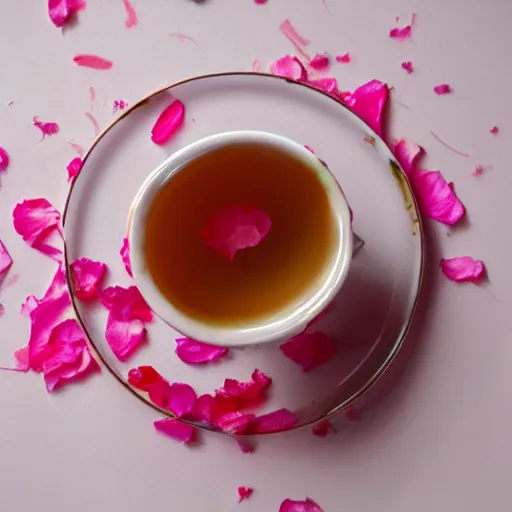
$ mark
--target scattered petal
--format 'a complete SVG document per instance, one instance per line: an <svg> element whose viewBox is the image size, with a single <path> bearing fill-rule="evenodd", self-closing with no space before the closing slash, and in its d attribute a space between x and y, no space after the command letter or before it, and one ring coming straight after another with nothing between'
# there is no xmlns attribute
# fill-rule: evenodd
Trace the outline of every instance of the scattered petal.
<svg viewBox="0 0 512 512"><path fill-rule="evenodd" d="M323 512L320 506L308 497L307 496L305 501L295 501L288 499L284 500L279 508L279 512Z"/></svg>
<svg viewBox="0 0 512 512"><path fill-rule="evenodd" d="M181 101L175 100L161 113L154 126L151 133L151 140L155 143L161 145L165 143L177 132L184 122L185 114L185 106Z"/></svg>
<svg viewBox="0 0 512 512"><path fill-rule="evenodd" d="M99 295L100 300L105 307L110 311L114 309L119 309L124 310L128 319L138 319L145 322L150 322L154 318L151 310L136 287L132 286L125 288L118 286L113 286L103 289Z"/></svg>
<svg viewBox="0 0 512 512"><path fill-rule="evenodd" d="M254 453L255 449L253 445L249 443L244 440L238 439L236 439L237 444L242 453L246 454L250 454Z"/></svg>
<svg viewBox="0 0 512 512"><path fill-rule="evenodd" d="M297 45L303 47L309 45L310 41L299 34L296 30L291 23L289 19L285 19L279 26L280 31L291 41Z"/></svg>
<svg viewBox="0 0 512 512"><path fill-rule="evenodd" d="M73 180L79 173L82 167L82 160L80 157L76 157L71 160L67 166L68 176L68 182Z"/></svg>
<svg viewBox="0 0 512 512"><path fill-rule="evenodd" d="M262 5L267 3L267 0L254 0L255 3L259 5Z"/></svg>
<svg viewBox="0 0 512 512"><path fill-rule="evenodd" d="M62 27L70 18L74 13L86 7L85 1L81 0L48 0L48 11L50 19L56 27Z"/></svg>
<svg viewBox="0 0 512 512"><path fill-rule="evenodd" d="M358 410L353 406L352 405L347 408L347 409L343 411L347 420L351 422L357 422L361 421L361 417Z"/></svg>
<svg viewBox="0 0 512 512"><path fill-rule="evenodd" d="M185 416L187 420L199 422L204 424L209 425L213 424L214 412L215 405L214 401L214 397L208 394L204 394L199 396L195 402L191 410Z"/></svg>
<svg viewBox="0 0 512 512"><path fill-rule="evenodd" d="M446 94L452 92L452 89L450 85L448 84L441 84L434 87L434 89L435 93L438 95Z"/></svg>
<svg viewBox="0 0 512 512"><path fill-rule="evenodd" d="M494 126L488 131L492 134L495 135L499 133L499 129L498 126ZM1 167L1 154L0 157L0 170L2 170Z"/></svg>
<svg viewBox="0 0 512 512"><path fill-rule="evenodd" d="M277 432L291 429L296 425L297 421L295 414L287 409L283 408L264 415L255 417L251 423L248 432L254 434Z"/></svg>
<svg viewBox="0 0 512 512"><path fill-rule="evenodd" d="M29 349L30 347L26 346L19 349L14 352L14 356L16 361L16 369L23 372L28 372L30 368Z"/></svg>
<svg viewBox="0 0 512 512"><path fill-rule="evenodd" d="M62 258L62 251L45 243L49 236L56 231L60 232L60 213L44 198L25 200L16 205L13 211L13 221L14 227L17 233L22 236L23 240L33 248L54 259L59 260Z"/></svg>
<svg viewBox="0 0 512 512"><path fill-rule="evenodd" d="M89 112L85 112L84 114L91 122L92 123L95 135L97 135L101 132L100 127L98 122L94 115Z"/></svg>
<svg viewBox="0 0 512 512"><path fill-rule="evenodd" d="M176 341L177 346L175 351L180 360L188 364L199 364L217 361L229 353L227 348L214 346L187 338L177 338Z"/></svg>
<svg viewBox="0 0 512 512"><path fill-rule="evenodd" d="M394 28L390 31L389 36L391 38L396 39L400 41L402 41L411 37L412 27L408 25L402 28Z"/></svg>
<svg viewBox="0 0 512 512"><path fill-rule="evenodd" d="M442 259L440 265L441 270L446 277L453 281L461 283L462 282L467 282L480 283L485 274L485 267L482 261L471 258L473 257L465 256L463 257L457 257L449 259Z"/></svg>
<svg viewBox="0 0 512 512"><path fill-rule="evenodd" d="M177 417L181 417L191 411L197 399L197 395L190 385L183 383L173 383L168 387L166 399L166 404L165 408L171 410ZM150 390L150 399L151 397L151 388Z"/></svg>
<svg viewBox="0 0 512 512"><path fill-rule="evenodd" d="M315 80L307 80L306 83L314 87L334 96L337 97L339 96L339 92L337 80L332 77L328 77Z"/></svg>
<svg viewBox="0 0 512 512"><path fill-rule="evenodd" d="M335 354L335 344L333 338L322 332L315 332L313 333L302 333L280 345L280 348L284 355L302 367L302 371L307 372L328 361Z"/></svg>
<svg viewBox="0 0 512 512"><path fill-rule="evenodd" d="M129 249L129 242L128 238L125 237L123 240L123 244L121 249L120 252L121 258L126 270L130 277L133 277L131 266L130 256Z"/></svg>
<svg viewBox="0 0 512 512"><path fill-rule="evenodd" d="M10 160L9 155L5 149L1 147L0 148L0 173L6 171L9 165Z"/></svg>
<svg viewBox="0 0 512 512"><path fill-rule="evenodd" d="M248 205L240 206L233 205L222 209L208 219L206 225L202 231L201 236L205 244L229 260L233 260L237 252L243 249L255 247L261 243L263 239L267 236L270 230L272 222L266 213L258 209Z"/></svg>
<svg viewBox="0 0 512 512"><path fill-rule="evenodd" d="M413 65L411 61L405 61L401 63L401 67L409 74L413 73L414 69Z"/></svg>
<svg viewBox="0 0 512 512"><path fill-rule="evenodd" d="M417 161L424 153L424 149L420 146L403 138L396 141L393 148L393 152L402 167L403 171L408 176L416 169Z"/></svg>
<svg viewBox="0 0 512 512"><path fill-rule="evenodd" d="M325 54L317 54L309 63L311 67L312 68L318 71L324 71L329 68L330 63L329 56Z"/></svg>
<svg viewBox="0 0 512 512"><path fill-rule="evenodd" d="M95 299L101 283L105 275L107 269L105 263L94 261L87 258L81 258L74 261L70 267L74 288L74 292L77 298L84 301Z"/></svg>
<svg viewBox="0 0 512 512"><path fill-rule="evenodd" d="M237 490L239 498L238 503L240 503L245 500L247 499L253 494L254 490L255 489L247 487L241 486L239 486ZM258 0L257 0L257 4L258 3L262 3L261 0L258 2Z"/></svg>
<svg viewBox="0 0 512 512"><path fill-rule="evenodd" d="M305 81L307 78L307 72L305 68L298 58L290 55L286 55L272 62L270 67L271 73L280 76L292 79L298 81Z"/></svg>
<svg viewBox="0 0 512 512"><path fill-rule="evenodd" d="M113 68L113 62L109 60L96 55L88 54L77 54L73 59L74 62L80 66L94 69L99 70L107 70Z"/></svg>
<svg viewBox="0 0 512 512"><path fill-rule="evenodd" d="M238 435L243 434L247 431L255 417L255 414L245 414L239 411L235 411L226 413L215 420L215 425L225 432L231 435Z"/></svg>
<svg viewBox="0 0 512 512"><path fill-rule="evenodd" d="M234 398L242 401L245 400L249 400L249 401L261 398L264 391L269 387L272 382L272 379L259 370L257 368L253 373L249 382L242 382L235 379L225 379L223 386L215 391L216 396L227 398Z"/></svg>
<svg viewBox="0 0 512 512"><path fill-rule="evenodd" d="M444 179L439 171L418 171L411 174L411 183L421 211L424 215L437 221L449 225L454 225L465 215L465 208L455 194L452 183L447 183Z"/></svg>
<svg viewBox="0 0 512 512"><path fill-rule="evenodd" d="M41 122L36 115L33 119L33 125L37 127L41 130L42 134L42 140L44 140L46 136L51 136L57 134L60 130L59 125L54 122Z"/></svg>
<svg viewBox="0 0 512 512"><path fill-rule="evenodd" d="M128 105L128 103L121 99L117 100L114 100L113 105L113 113L115 113L120 110L121 111L125 109Z"/></svg>
<svg viewBox="0 0 512 512"><path fill-rule="evenodd" d="M139 366L139 367L131 369L128 374L128 383L140 390L148 392L153 385L167 381L151 366Z"/></svg>
<svg viewBox="0 0 512 512"><path fill-rule="evenodd" d="M349 53L347 51L346 53L337 55L335 58L336 62L341 63L347 63L351 62L351 57Z"/></svg>
<svg viewBox="0 0 512 512"><path fill-rule="evenodd" d="M166 418L166 419L159 420L154 422L154 426L157 431L183 444L190 444L194 442L195 432L196 428L192 426L175 419Z"/></svg>
<svg viewBox="0 0 512 512"><path fill-rule="evenodd" d="M0 285L1 285L7 273L12 265L13 261L7 249L0 239Z"/></svg>
<svg viewBox="0 0 512 512"><path fill-rule="evenodd" d="M123 0L123 3L126 10L127 16L125 23L126 28L129 29L138 24L138 17L134 7L133 6L130 1L131 0Z"/></svg>
<svg viewBox="0 0 512 512"><path fill-rule="evenodd" d="M332 425L330 421L326 419L321 421L318 424L313 427L313 434L316 436L321 437L325 437L327 436L329 432L334 430Z"/></svg>

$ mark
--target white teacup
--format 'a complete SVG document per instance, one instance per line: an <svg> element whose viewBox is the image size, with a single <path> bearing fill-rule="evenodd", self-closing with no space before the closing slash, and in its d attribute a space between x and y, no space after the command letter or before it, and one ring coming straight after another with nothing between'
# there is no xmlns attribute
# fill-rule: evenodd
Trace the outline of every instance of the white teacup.
<svg viewBox="0 0 512 512"><path fill-rule="evenodd" d="M307 325L325 309L339 291L347 275L352 257L353 241L349 206L337 181L315 155L301 145L287 138L275 134L259 131L233 131L209 136L187 146L174 153L149 175L139 190L133 202L129 227L130 254L133 276L138 288L152 310L168 324L187 337L216 345L234 347L285 341L303 331ZM188 316L174 306L161 292L153 280L147 265L143 246L148 212L153 200L161 188L179 172L186 172L186 163L206 153L222 147L249 143L262 145L299 159L314 171L327 190L329 203L338 233L338 243L334 246L322 279L306 297L302 296L291 302L281 311L277 311L269 317L243 326L216 325Z"/></svg>

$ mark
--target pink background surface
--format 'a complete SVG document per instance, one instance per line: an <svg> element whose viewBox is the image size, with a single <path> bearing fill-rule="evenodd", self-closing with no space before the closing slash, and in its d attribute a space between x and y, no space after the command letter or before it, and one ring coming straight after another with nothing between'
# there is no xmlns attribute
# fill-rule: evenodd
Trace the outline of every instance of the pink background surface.
<svg viewBox="0 0 512 512"><path fill-rule="evenodd" d="M11 152L12 164L0 190L0 236L16 261L9 276L20 275L16 283L1 290L0 300L7 310L0 321L0 364L10 364L12 351L27 342L29 326L18 310L26 295L44 291L53 271L53 263L28 248L12 229L11 208L22 198L43 196L61 207L67 191L65 164L75 155L65 141L72 138L86 146L93 138L92 124L82 113L90 109L88 86L95 86L99 105L94 111L102 127L112 119L111 102L120 97L131 103L156 87L192 75L225 70L249 70L254 58L266 63L294 49L278 30L280 21L289 17L300 33L312 40L311 52L352 53L353 63L333 68L342 88L352 88L374 77L394 86L393 97L410 108L392 103L392 135L409 137L428 149L427 167L442 170L468 208L467 223L452 230L427 222L432 255L429 264L427 295L401 358L361 413L363 421L342 425L335 436L319 439L305 431L260 440L255 454L244 457L229 438L207 435L202 446L189 450L153 433L154 412L134 399L105 372L54 396L47 395L40 376L0 372L0 510L7 512L42 510L87 512L93 510L277 511L282 499L312 497L328 512L342 510L396 512L446 510L471 512L507 510L512 499L510 443L512 412L509 389L512 348L509 338L512 325L509 264L510 232L508 217L512 179L507 164L507 139L512 127L509 105L511 3L503 1L370 1L327 0L332 16L319 1L270 0L261 7L248 0L209 0L200 6L190 1L133 0L141 22L131 30L125 30L122 0L90 0L77 25L61 32L48 21L44 1L19 0L0 4L0 144ZM456 285L443 278L436 269L439 258L466 255L485 260L491 282L481 287ZM108 73L78 68L71 58L77 53L97 53L116 62ZM411 41L401 43L387 39L390 28L407 23L412 13L418 13ZM31 124L33 115L61 124L61 133L39 144L40 133ZM432 137L431 130L472 157L464 158L449 151ZM237 506L236 486L255 487L253 498ZM431 87L440 83L450 83L455 91L449 96L435 96ZM168 37L170 32L182 32L197 40L197 45ZM494 166L478 179L470 175L477 164ZM412 60L417 70L408 76L399 65L404 60ZM497 136L488 133L494 123L501 128Z"/></svg>

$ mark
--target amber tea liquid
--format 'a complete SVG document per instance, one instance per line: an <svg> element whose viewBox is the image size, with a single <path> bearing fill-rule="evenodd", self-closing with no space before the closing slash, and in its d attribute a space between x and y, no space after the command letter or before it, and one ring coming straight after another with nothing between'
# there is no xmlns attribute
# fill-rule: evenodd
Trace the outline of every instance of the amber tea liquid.
<svg viewBox="0 0 512 512"><path fill-rule="evenodd" d="M313 169L301 161L279 150L252 143L223 147L201 155L181 168L159 191L149 209L146 228L144 249L148 268L155 283L166 298L183 313L200 321L233 326L258 321L282 310L306 296L323 278L338 241L335 219L330 208L327 192ZM223 207L248 204L266 212L272 222L270 232L256 247L239 250L234 259L230 261L204 243L201 233L208 219Z"/></svg>

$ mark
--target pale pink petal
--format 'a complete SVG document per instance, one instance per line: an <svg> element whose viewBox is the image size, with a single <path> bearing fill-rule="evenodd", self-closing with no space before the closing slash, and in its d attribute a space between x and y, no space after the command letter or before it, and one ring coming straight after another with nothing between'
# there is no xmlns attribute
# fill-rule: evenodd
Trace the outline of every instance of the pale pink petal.
<svg viewBox="0 0 512 512"><path fill-rule="evenodd" d="M303 371L307 372L328 361L335 354L335 344L333 339L324 333L319 332L313 333L302 333L280 345L280 348L285 356L301 366Z"/></svg>
<svg viewBox="0 0 512 512"><path fill-rule="evenodd" d="M252 434L259 434L264 433L277 432L291 429L297 424L297 418L293 412L283 408L261 416L254 418L249 428L248 432Z"/></svg>
<svg viewBox="0 0 512 512"><path fill-rule="evenodd" d="M343 98L346 104L370 126L378 135L382 135L382 118L385 105L387 101L389 92L387 85L377 80L371 80L371 81L359 87L352 93L345 94Z"/></svg>
<svg viewBox="0 0 512 512"><path fill-rule="evenodd" d="M166 419L159 420L154 422L154 426L157 431L183 444L190 444L194 442L195 432L196 428L192 426L175 419L166 418Z"/></svg>
<svg viewBox="0 0 512 512"><path fill-rule="evenodd" d="M412 27L409 25L402 28L394 28L390 31L389 36L391 38L396 39L400 41L402 41L411 37Z"/></svg>
<svg viewBox="0 0 512 512"><path fill-rule="evenodd" d="M67 166L68 176L68 181L70 181L74 179L79 173L82 167L82 160L80 157L76 157L71 160Z"/></svg>
<svg viewBox="0 0 512 512"><path fill-rule="evenodd" d="M323 91L336 97L339 97L340 92L339 92L337 80L332 77L328 77L315 80L307 80L305 83Z"/></svg>
<svg viewBox="0 0 512 512"><path fill-rule="evenodd" d="M253 494L254 490L255 489L247 487L241 486L239 486L237 490L239 498L238 503L240 503L245 500L246 500ZM260 1L259 3L261 3L261 0Z"/></svg>
<svg viewBox="0 0 512 512"><path fill-rule="evenodd" d="M81 0L48 0L48 11L50 19L56 27L62 27L70 18L74 13L86 7L85 1Z"/></svg>
<svg viewBox="0 0 512 512"><path fill-rule="evenodd" d="M126 10L127 16L125 23L126 28L129 29L138 24L138 17L134 7L133 6L130 1L131 0L123 0L123 3Z"/></svg>
<svg viewBox="0 0 512 512"><path fill-rule="evenodd" d="M424 149L420 146L403 138L396 141L393 147L393 152L404 172L408 176L416 169L417 161L424 153Z"/></svg>
<svg viewBox="0 0 512 512"><path fill-rule="evenodd" d="M147 391L155 384L167 381L151 366L139 366L139 367L131 369L128 374L128 383L137 388L143 391Z"/></svg>
<svg viewBox="0 0 512 512"><path fill-rule="evenodd" d="M229 353L227 348L214 346L187 338L177 338L176 341L177 346L175 351L180 360L188 364L199 364L217 361Z"/></svg>
<svg viewBox="0 0 512 512"><path fill-rule="evenodd" d="M298 58L290 55L286 55L272 62L270 68L271 73L280 76L298 81L303 81L307 79L307 72L305 68Z"/></svg>
<svg viewBox="0 0 512 512"><path fill-rule="evenodd" d="M463 257L457 257L449 259L442 259L440 265L441 270L446 277L455 282L468 282L479 283L485 275L485 267L482 261L471 258L473 257L465 256Z"/></svg>
<svg viewBox="0 0 512 512"><path fill-rule="evenodd" d="M493 126L489 131L490 133L494 135L499 133L499 129L498 126ZM1 167L1 160L2 162L1 156L1 152L0 154L0 171L2 170Z"/></svg>
<svg viewBox="0 0 512 512"><path fill-rule="evenodd" d="M249 382L242 382L235 379L225 379L223 387L216 390L215 392L217 396L228 398L233 398L245 400L253 400L261 397L263 392L269 387L272 382L272 379L259 370L257 368L253 373Z"/></svg>
<svg viewBox="0 0 512 512"><path fill-rule="evenodd" d="M237 444L242 453L246 454L250 454L254 453L255 449L254 445L251 444L241 439L236 439Z"/></svg>
<svg viewBox="0 0 512 512"><path fill-rule="evenodd" d="M133 277L132 271L131 267L129 242L128 238L124 237L123 242L120 252L121 257L125 268L130 277Z"/></svg>
<svg viewBox="0 0 512 512"><path fill-rule="evenodd" d="M60 130L59 125L55 122L43 122L39 120L37 116L33 116L33 125L40 129L42 136L42 141L47 136L51 136L57 134Z"/></svg>
<svg viewBox="0 0 512 512"><path fill-rule="evenodd" d="M336 59L336 62L341 63L348 63L351 61L351 57L349 53L347 51L346 53L337 55L335 59Z"/></svg>
<svg viewBox="0 0 512 512"><path fill-rule="evenodd" d="M201 233L201 236L205 244L229 260L233 260L238 250L255 247L261 243L263 239L267 236L270 230L272 222L266 213L258 209L251 206L239 206L233 205L222 209L208 219L207 223Z"/></svg>
<svg viewBox="0 0 512 512"><path fill-rule="evenodd" d="M0 286L7 273L12 265L13 261L7 249L0 239Z"/></svg>
<svg viewBox="0 0 512 512"><path fill-rule="evenodd" d="M457 154L466 158L470 158L470 155L459 150L455 148L446 142L442 139L435 133L432 131L430 131L431 135L440 143L449 150Z"/></svg>
<svg viewBox="0 0 512 512"><path fill-rule="evenodd" d="M56 260L60 260L62 256L62 251L45 243L47 239L55 231L59 232L60 226L60 213L44 198L26 200L17 204L13 211L13 221L14 227L17 233L22 236L23 240L33 248Z"/></svg>
<svg viewBox="0 0 512 512"><path fill-rule="evenodd" d="M405 61L401 63L401 67L409 74L413 73L414 69L414 67L411 61Z"/></svg>
<svg viewBox="0 0 512 512"><path fill-rule="evenodd" d="M327 419L320 421L318 424L313 427L313 433L314 435L319 437L323 437L327 436L329 432L333 430L332 423L328 420Z"/></svg>
<svg viewBox="0 0 512 512"><path fill-rule="evenodd" d="M99 70L107 70L113 68L113 62L109 60L96 55L88 54L77 54L73 59L74 62L80 66L94 69Z"/></svg>
<svg viewBox="0 0 512 512"><path fill-rule="evenodd" d="M5 172L6 172L7 169L9 165L10 159L9 155L6 150L2 147L0 147L0 173Z"/></svg>
<svg viewBox="0 0 512 512"><path fill-rule="evenodd" d="M95 299L101 283L105 275L107 269L105 263L94 261L87 258L81 258L74 261L71 265L71 272L74 288L74 292L77 298L85 301Z"/></svg>
<svg viewBox="0 0 512 512"><path fill-rule="evenodd" d="M239 411L235 411L226 413L215 420L215 425L225 432L231 435L238 435L243 434L247 431L255 417L255 414L245 414Z"/></svg>
<svg viewBox="0 0 512 512"><path fill-rule="evenodd" d="M328 55L324 54L317 54L309 63L311 67L312 68L318 71L324 71L328 68L330 64L330 60Z"/></svg>
<svg viewBox="0 0 512 512"><path fill-rule="evenodd" d="M279 26L280 31L290 40L296 44L300 46L305 46L309 45L310 41L299 34L296 30L291 23L289 19L285 19Z"/></svg>
<svg viewBox="0 0 512 512"><path fill-rule="evenodd" d="M128 320L125 316L116 311L111 311L108 316L105 337L110 347L117 358L122 361L126 360L146 340L146 330L143 322L137 319Z"/></svg>
<svg viewBox="0 0 512 512"><path fill-rule="evenodd" d="M151 140L155 143L161 145L167 142L180 128L183 124L185 117L185 106L180 100L175 100L161 113L152 129L151 136Z"/></svg>
<svg viewBox="0 0 512 512"><path fill-rule="evenodd" d="M446 94L452 92L452 89L450 85L448 84L441 84L434 87L434 90L436 94L441 95Z"/></svg>
<svg viewBox="0 0 512 512"><path fill-rule="evenodd" d="M284 500L279 508L279 512L323 512L322 508L307 496L305 501L296 501L288 499Z"/></svg>
<svg viewBox="0 0 512 512"><path fill-rule="evenodd" d="M39 302L37 298L33 295L29 295L25 300L21 307L20 313L22 316L29 317L31 312L36 308Z"/></svg>
<svg viewBox="0 0 512 512"><path fill-rule="evenodd" d="M453 184L446 182L439 171L418 171L411 174L410 180L422 214L439 222L449 225L455 224L465 215L465 208L454 192Z"/></svg>
<svg viewBox="0 0 512 512"><path fill-rule="evenodd" d="M478 164L475 168L470 174L471 174L471 176L479 177L480 176L486 171L486 167L480 164Z"/></svg>
<svg viewBox="0 0 512 512"><path fill-rule="evenodd" d="M267 3L267 0L254 0L255 3L259 5L262 5Z"/></svg>

